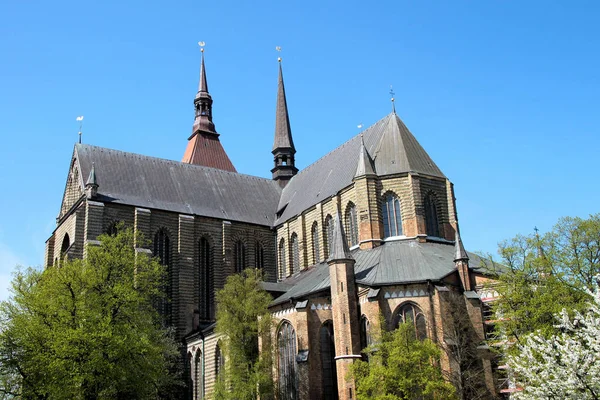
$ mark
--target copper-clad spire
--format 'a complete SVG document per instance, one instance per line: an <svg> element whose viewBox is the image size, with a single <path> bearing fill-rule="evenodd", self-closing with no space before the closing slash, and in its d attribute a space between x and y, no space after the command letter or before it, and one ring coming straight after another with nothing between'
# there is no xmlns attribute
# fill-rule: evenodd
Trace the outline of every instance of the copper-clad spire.
<svg viewBox="0 0 600 400"><path fill-rule="evenodd" d="M331 242L329 252L328 262L340 260L352 260L353 258L349 249L347 241L345 235L341 217L339 212L338 212L333 222L333 233Z"/></svg>
<svg viewBox="0 0 600 400"><path fill-rule="evenodd" d="M215 129L215 126L212 120L212 107L213 101L208 91L204 58L204 49L201 47L201 61L200 76L198 90L194 100L195 116L191 138L197 133L201 132L218 135ZM200 42L202 47L204 42Z"/></svg>
<svg viewBox="0 0 600 400"><path fill-rule="evenodd" d="M290 149L295 153L294 143L293 142L289 119L286 97L283 78L281 62L281 58L279 58L279 68L278 91L277 97L276 120L274 145L272 150L281 149Z"/></svg>
<svg viewBox="0 0 600 400"><path fill-rule="evenodd" d="M205 70L204 54L204 50L202 47L201 52L201 64L200 75L198 92L204 92L208 93L208 88Z"/></svg>

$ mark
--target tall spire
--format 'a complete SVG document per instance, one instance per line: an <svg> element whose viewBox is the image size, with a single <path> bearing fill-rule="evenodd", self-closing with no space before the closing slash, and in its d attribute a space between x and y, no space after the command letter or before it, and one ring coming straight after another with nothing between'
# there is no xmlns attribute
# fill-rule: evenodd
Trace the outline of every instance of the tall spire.
<svg viewBox="0 0 600 400"><path fill-rule="evenodd" d="M454 261L468 261L469 259L468 255L465 249L460 236L458 229L456 229L455 234L455 257Z"/></svg>
<svg viewBox="0 0 600 400"><path fill-rule="evenodd" d="M353 258L349 249L344 230L341 217L339 212L338 212L333 222L333 233L329 253L328 262L340 260L352 260Z"/></svg>
<svg viewBox="0 0 600 400"><path fill-rule="evenodd" d="M215 126L212 120L212 107L213 101L208 91L206 72L204 57L204 42L199 42L201 49L201 58L200 75L198 87L198 91L194 99L195 117L191 136L188 139L188 144L182 160L182 162L216 168L232 172L236 172L235 168L228 157L219 140L219 134L215 131Z"/></svg>
<svg viewBox="0 0 600 400"><path fill-rule="evenodd" d="M272 150L274 157L274 167L271 171L273 174L273 179L279 182L283 188L287 183L298 171L295 165L295 161L294 156L296 152L293 141L290 125L281 63L281 58L278 58L279 64L278 92L277 97L275 132L274 142Z"/></svg>
<svg viewBox="0 0 600 400"><path fill-rule="evenodd" d="M358 178L367 175L376 175L373 161L366 148L363 137L362 132L360 136L361 141L358 161L357 168L355 173L354 178Z"/></svg>

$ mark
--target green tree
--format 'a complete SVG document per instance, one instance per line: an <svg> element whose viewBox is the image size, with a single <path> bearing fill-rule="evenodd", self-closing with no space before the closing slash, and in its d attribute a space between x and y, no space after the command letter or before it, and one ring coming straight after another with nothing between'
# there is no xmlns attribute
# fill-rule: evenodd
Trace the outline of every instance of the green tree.
<svg viewBox="0 0 600 400"><path fill-rule="evenodd" d="M83 260L64 260L60 265L41 271L30 268L16 271L12 283L12 297L0 304L0 388L6 397L20 397L28 399L134 399L155 398L160 391L168 392L176 382L172 372L178 356L177 346L162 324L153 304L162 294L160 288L165 275L164 268L155 260L134 250L134 235L131 229L122 229L116 236L101 235L100 246L88 246L87 258Z"/></svg>
<svg viewBox="0 0 600 400"><path fill-rule="evenodd" d="M390 332L383 331L379 340L367 348L366 353L370 356L368 361L357 361L352 365L351 374L356 382L356 392L358 400L387 400L438 399L450 400L456 398L454 387L444 379L440 368L436 365L440 355L440 349L428 339L421 341L416 338L413 324L403 323L395 330Z"/></svg>
<svg viewBox="0 0 600 400"><path fill-rule="evenodd" d="M570 311L583 310L590 299L590 292L594 289L595 278L600 272L600 214L595 214L586 219L569 217L561 218L551 231L541 236L534 234L527 236L520 235L499 244L499 251L503 264L507 267L498 274L497 281L493 286L500 296L493 306L498 319L496 326L497 335L521 342L524 335L534 332L547 336L557 334L555 315L565 308Z"/></svg>
<svg viewBox="0 0 600 400"><path fill-rule="evenodd" d="M214 399L230 399L241 400L261 398L266 399L272 398L273 394L272 363L273 355L270 337L272 321L268 307L273 298L261 288L261 271L254 269L247 269L240 274L228 276L225 286L216 293L217 307L217 322L216 329L217 333L223 336L223 347L225 358L225 366L222 376L218 379L215 389Z"/></svg>

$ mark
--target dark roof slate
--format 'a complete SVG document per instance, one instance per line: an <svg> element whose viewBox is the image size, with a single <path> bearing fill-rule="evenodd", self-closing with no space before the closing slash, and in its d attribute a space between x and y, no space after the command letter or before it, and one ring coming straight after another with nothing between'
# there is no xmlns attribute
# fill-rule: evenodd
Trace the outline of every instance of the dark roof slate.
<svg viewBox="0 0 600 400"><path fill-rule="evenodd" d="M89 174L94 162L96 173L102 178L98 193L98 200L103 201L202 216L269 226L274 223L274 214L280 195L281 190L277 182L267 179L206 167L119 151L85 144L75 144L74 155L78 161L82 176Z"/></svg>
<svg viewBox="0 0 600 400"><path fill-rule="evenodd" d="M275 134L273 147L273 151L283 148L286 149L292 149L295 153L290 124L287 104L284 84L281 64L280 62L279 67L278 89L276 111Z"/></svg>
<svg viewBox="0 0 600 400"><path fill-rule="evenodd" d="M278 210L285 209L275 223L280 224L298 215L305 210L336 194L342 189L352 184L355 175L358 168L361 140L360 133L351 139L301 171L293 177L284 189L279 203ZM417 141L409 130L395 113L391 113L367 129L362 133L367 151L373 159L375 172L380 176L403 173L413 172L441 178L445 176Z"/></svg>
<svg viewBox="0 0 600 400"><path fill-rule="evenodd" d="M356 260L354 268L356 282L363 285L374 287L430 281L438 281L455 271L454 256L454 248L452 244L431 242L421 243L414 240L386 242L381 246L367 250L354 249L352 256ZM329 266L324 261L281 282L292 287L286 293L274 300L273 305L282 303L293 298L298 300L305 296L325 290L330 288ZM469 253L473 270L485 273L479 266L481 262L479 256Z"/></svg>

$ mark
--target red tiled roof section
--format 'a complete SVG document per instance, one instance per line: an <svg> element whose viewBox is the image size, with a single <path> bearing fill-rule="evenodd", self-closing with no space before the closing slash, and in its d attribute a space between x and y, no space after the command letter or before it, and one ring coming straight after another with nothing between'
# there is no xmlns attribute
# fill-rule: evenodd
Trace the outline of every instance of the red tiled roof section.
<svg viewBox="0 0 600 400"><path fill-rule="evenodd" d="M182 162L192 164L215 168L232 172L237 172L217 137L212 135L205 135L199 132L190 139L183 157Z"/></svg>

